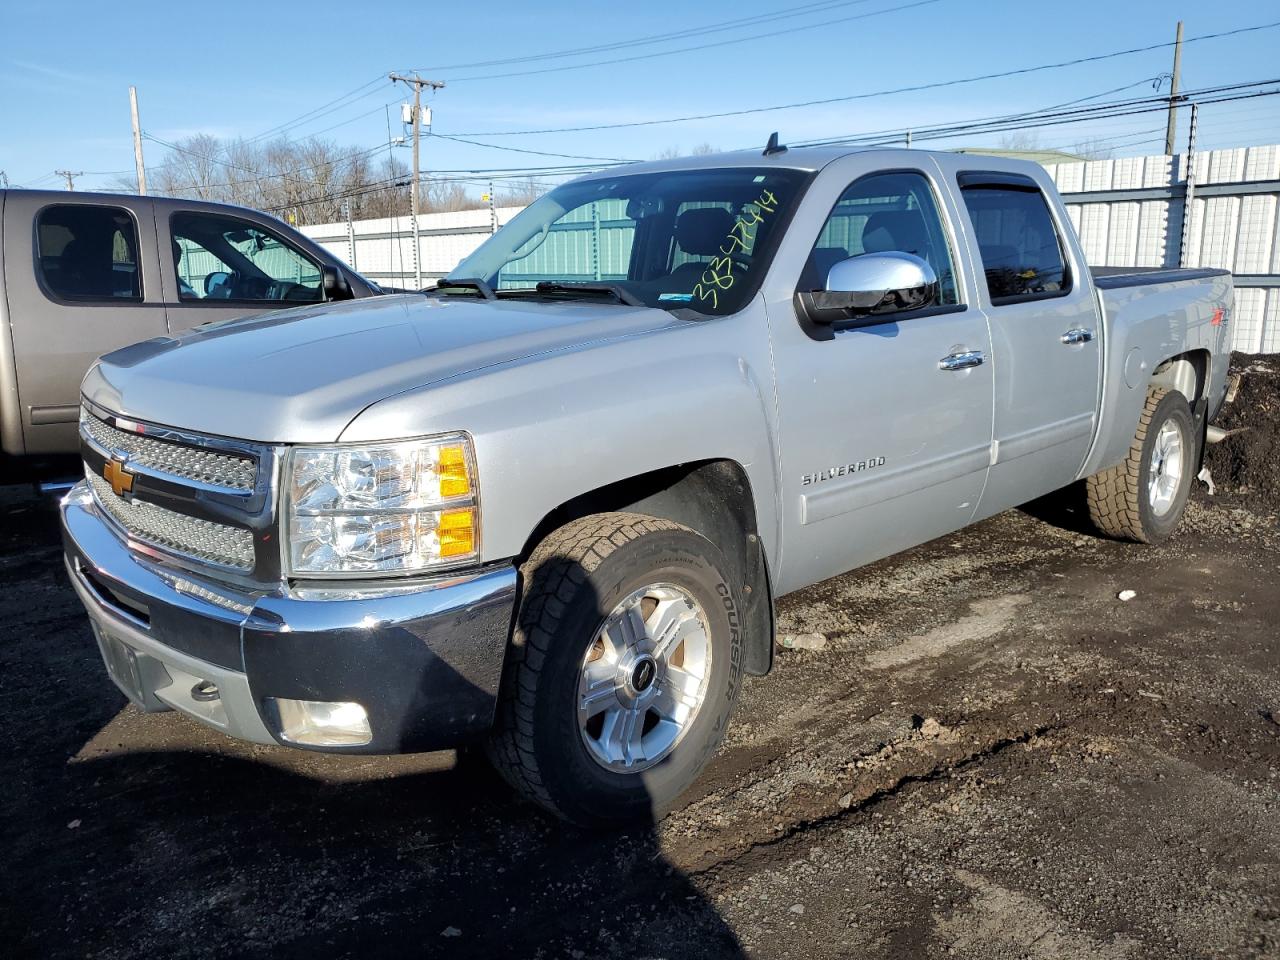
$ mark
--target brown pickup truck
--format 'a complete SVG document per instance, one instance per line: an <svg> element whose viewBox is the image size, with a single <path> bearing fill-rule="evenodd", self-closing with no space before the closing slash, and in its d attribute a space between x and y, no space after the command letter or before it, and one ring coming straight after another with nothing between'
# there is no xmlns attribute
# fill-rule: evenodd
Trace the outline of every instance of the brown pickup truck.
<svg viewBox="0 0 1280 960"><path fill-rule="evenodd" d="M0 190L0 452L0 481L28 477L41 461L78 451L79 384L96 357L137 341L168 335L202 324L301 304L372 296L382 291L276 217L235 206L155 197L51 191Z"/></svg>

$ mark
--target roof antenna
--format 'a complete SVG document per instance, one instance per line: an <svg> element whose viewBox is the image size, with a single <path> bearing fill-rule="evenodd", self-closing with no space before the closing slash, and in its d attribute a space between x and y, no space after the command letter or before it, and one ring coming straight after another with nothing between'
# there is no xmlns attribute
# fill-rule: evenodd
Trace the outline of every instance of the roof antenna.
<svg viewBox="0 0 1280 960"><path fill-rule="evenodd" d="M779 145L778 132L774 131L770 136L763 152L763 157L786 152L788 148L786 145Z"/></svg>

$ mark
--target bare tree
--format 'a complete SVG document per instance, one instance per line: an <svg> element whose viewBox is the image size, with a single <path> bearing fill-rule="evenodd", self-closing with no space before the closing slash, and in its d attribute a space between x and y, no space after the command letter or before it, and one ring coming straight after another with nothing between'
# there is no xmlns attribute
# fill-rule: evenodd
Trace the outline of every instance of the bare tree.
<svg viewBox="0 0 1280 960"><path fill-rule="evenodd" d="M404 217L411 206L408 165L393 155L375 163L372 152L343 147L318 137L296 142L283 138L263 143L241 139L223 140L204 134L178 140L163 160L148 171L150 192L160 195L232 203L272 212L301 225L341 220L349 203L353 218ZM485 206L477 197L472 197L462 183L446 181L427 182L421 210L431 212L473 209ZM122 176L115 183L120 188L136 192L136 179Z"/></svg>
<svg viewBox="0 0 1280 960"><path fill-rule="evenodd" d="M1070 152L1086 160L1101 160L1110 159L1114 156L1115 148L1106 144L1105 140L1098 138L1090 138L1078 142L1070 148Z"/></svg>
<svg viewBox="0 0 1280 960"><path fill-rule="evenodd" d="M531 177L524 180L512 182L500 191L496 191L494 200L496 206L527 206L547 192L547 188L538 181Z"/></svg>

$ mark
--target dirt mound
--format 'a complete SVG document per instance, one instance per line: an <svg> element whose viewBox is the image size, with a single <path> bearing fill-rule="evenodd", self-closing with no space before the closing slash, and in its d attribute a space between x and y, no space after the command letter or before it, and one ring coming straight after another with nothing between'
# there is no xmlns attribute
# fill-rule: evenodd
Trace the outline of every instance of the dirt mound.
<svg viewBox="0 0 1280 960"><path fill-rule="evenodd" d="M1232 356L1231 373L1242 375L1240 386L1233 403L1225 405L1215 424L1234 433L1222 442L1208 447L1205 461L1217 485L1226 492L1239 495L1249 502L1272 509L1280 509L1280 356L1236 354Z"/></svg>

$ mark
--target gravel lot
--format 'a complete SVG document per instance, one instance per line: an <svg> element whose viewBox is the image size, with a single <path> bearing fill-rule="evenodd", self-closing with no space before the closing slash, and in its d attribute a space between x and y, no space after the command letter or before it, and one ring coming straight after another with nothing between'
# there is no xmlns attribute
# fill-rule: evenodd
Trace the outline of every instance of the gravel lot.
<svg viewBox="0 0 1280 960"><path fill-rule="evenodd" d="M221 956L836 957L1280 957L1280 530L1266 503L1223 496L1193 501L1180 536L1160 549L1113 543L1082 532L1076 513L1059 505L1012 513L783 600L779 628L787 635L821 634L822 650L781 650L772 676L749 681L724 749L684 805L656 827L620 836L584 835L521 807L470 753L388 758L328 757L234 743L175 714L141 715L111 687L62 568L52 509L17 489L0 490L0 688L6 768L0 793L0 941L7 956Z"/></svg>

